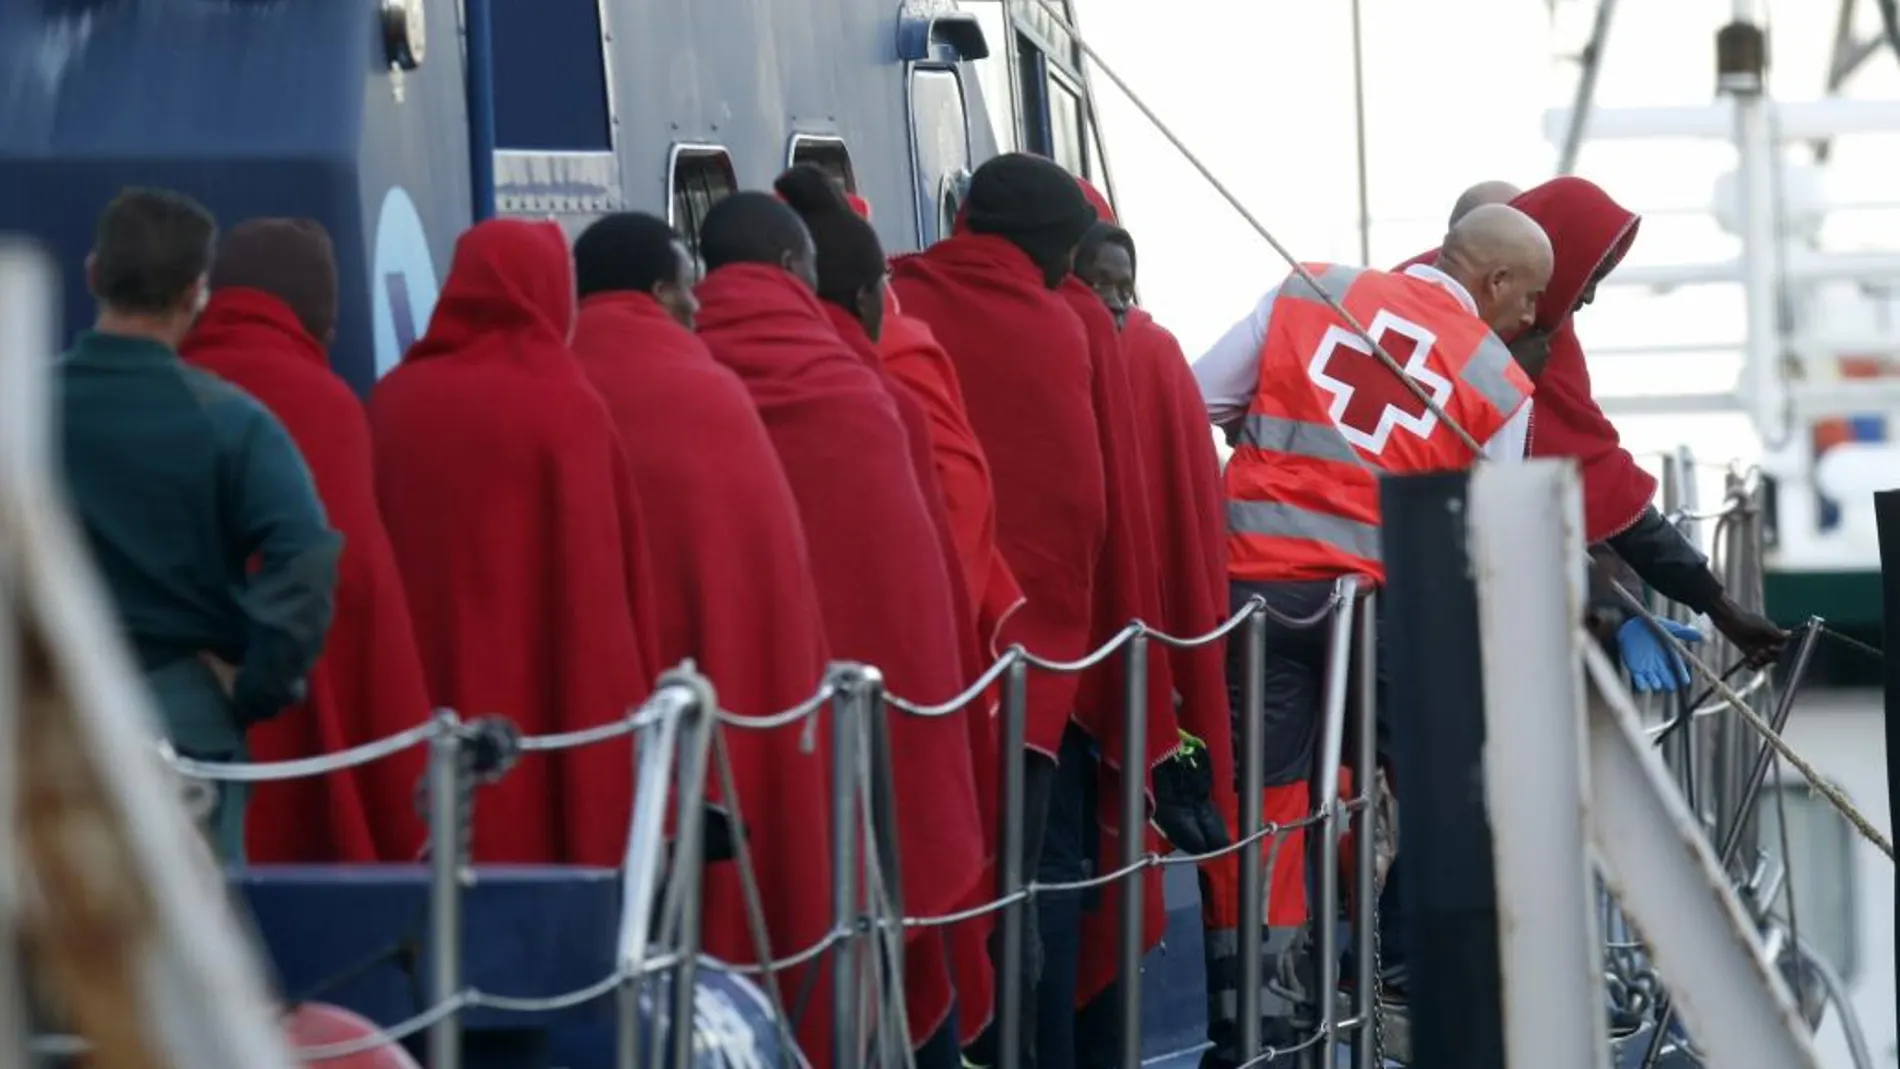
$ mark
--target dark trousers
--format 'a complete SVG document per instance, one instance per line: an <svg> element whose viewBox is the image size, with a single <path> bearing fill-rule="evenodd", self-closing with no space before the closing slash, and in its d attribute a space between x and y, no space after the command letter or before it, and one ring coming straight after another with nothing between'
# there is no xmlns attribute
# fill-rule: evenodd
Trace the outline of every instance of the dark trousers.
<svg viewBox="0 0 1900 1069"><path fill-rule="evenodd" d="M1037 1023L1037 988L1044 971L1044 958L1037 903L1031 902L1022 907L1023 941L1019 977L1023 998L1020 1004L1020 1045L1015 1059L1019 1069L1036 1069ZM1033 880L1037 874L1048 823L1051 796L1058 766L1039 753L1025 750L1022 756L1024 763L1023 872ZM968 1048L965 1058L975 1066L994 1067L1002 1064L999 1033L1002 1008L999 1004L991 1024ZM990 950L997 973L996 995L1001 998L1003 960L1001 915L990 939Z"/></svg>
<svg viewBox="0 0 1900 1069"><path fill-rule="evenodd" d="M1021 1046L1017 1056L1017 1069L1071 1069L1074 1065L1074 1020L1082 913L1094 897L1072 892L1041 894L1024 910L1024 946L1022 964ZM1065 735L1057 764L1040 755L1025 752L1025 872L1044 883L1077 881L1093 874L1098 850L1094 804L1095 764L1087 736L1072 724ZM998 1020L971 1045L967 1059L978 1066L999 1066ZM990 943L997 965L1001 967L1001 925Z"/></svg>
<svg viewBox="0 0 1900 1069"><path fill-rule="evenodd" d="M1331 648L1331 616L1310 627L1292 627L1270 614L1266 621L1262 687L1264 719L1261 728L1263 787L1287 787L1305 782L1317 790L1316 776L1325 710L1325 685ZM1269 1045L1280 1046L1303 1039L1320 993L1308 989L1318 973L1311 956L1318 947L1309 923L1308 931L1266 929L1265 968L1293 1000L1271 991L1262 1000L1262 1037ZM1236 611L1257 595L1282 617L1308 619L1325 606L1336 586L1330 581L1254 583L1237 580L1230 589L1230 604ZM1379 914L1382 971L1389 973L1402 964L1403 900L1396 889L1399 868L1395 866L1380 897ZM1241 690L1245 653L1244 641L1234 640L1228 644L1228 677L1236 743L1240 737ZM1375 649L1378 751L1382 762L1389 760L1386 659ZM1215 1045L1213 1065L1234 1062L1238 1022L1210 1012L1210 1038ZM1348 673L1346 758L1353 754L1353 717L1359 698L1357 665ZM1309 867L1304 879L1309 907L1317 903L1317 879ZM1210 991L1210 1005L1231 1005L1231 999L1215 999ZM1386 628L1378 627L1378 646L1385 647ZM1334 918L1312 916L1310 923L1332 923Z"/></svg>

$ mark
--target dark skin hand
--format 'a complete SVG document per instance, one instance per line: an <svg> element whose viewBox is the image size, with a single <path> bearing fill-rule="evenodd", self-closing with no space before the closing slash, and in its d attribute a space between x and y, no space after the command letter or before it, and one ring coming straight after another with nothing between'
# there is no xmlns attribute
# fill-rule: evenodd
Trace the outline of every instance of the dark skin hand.
<svg viewBox="0 0 1900 1069"><path fill-rule="evenodd" d="M1758 669L1771 663L1783 652L1790 635L1767 618L1740 605L1725 594L1719 604L1710 610L1709 617L1718 630L1740 649L1749 667Z"/></svg>

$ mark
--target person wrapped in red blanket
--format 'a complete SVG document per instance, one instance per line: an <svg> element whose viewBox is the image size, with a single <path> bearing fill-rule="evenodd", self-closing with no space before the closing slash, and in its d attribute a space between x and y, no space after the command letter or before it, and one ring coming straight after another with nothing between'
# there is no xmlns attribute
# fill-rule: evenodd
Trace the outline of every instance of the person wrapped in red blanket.
<svg viewBox="0 0 1900 1069"><path fill-rule="evenodd" d="M623 213L598 219L575 242L576 273L581 304L573 351L614 417L633 476L652 568L659 664L691 660L714 684L723 709L758 717L800 704L822 686L827 657L822 622L798 509L770 439L744 386L694 335L693 258L670 226L649 214ZM736 864L714 864L706 869L702 911L705 946L720 959L743 964L793 954L822 940L831 925L827 755L805 744L805 724L790 724L775 729L726 731L738 800L723 800L741 828L759 829L742 837L761 893L771 954L762 956L748 928L740 873ZM776 977L782 1002L808 986L812 996L797 1024L800 1047L814 1066L831 1064L830 985L806 966Z"/></svg>
<svg viewBox="0 0 1900 1069"><path fill-rule="evenodd" d="M1008 617L1023 606L1025 597L998 545L996 504L989 461L971 424L956 368L927 323L904 312L894 290L886 285L882 325L875 344L888 377L906 391L927 417L934 464L968 590L976 601L978 640L987 659L1002 655L1001 630ZM859 196L849 195L851 206L867 221L871 219L871 206Z"/></svg>
<svg viewBox="0 0 1900 1069"><path fill-rule="evenodd" d="M739 193L716 204L702 225L699 246L710 273L699 289L701 335L714 357L743 381L770 435L801 512L831 654L879 668L888 692L925 705L950 700L961 690L965 650L942 537L919 482L912 444L894 401L872 367L837 334L817 296L816 255L809 233L793 210L765 193ZM933 917L966 904L984 869L984 843L965 712L929 719L889 711L888 719L900 840L903 907L907 915ZM905 985L909 1025L923 1061L955 1065L954 990L943 939L928 929L908 932Z"/></svg>
<svg viewBox="0 0 1900 1069"><path fill-rule="evenodd" d="M1096 215L1072 177L1048 160L1013 153L988 161L975 173L955 236L925 252L893 263L893 286L905 311L926 322L957 367L971 421L990 461L997 499L999 543L1028 600L1005 627L1005 638L1052 658L1073 659L1105 635L1104 620L1134 618L1154 588L1141 580L1137 482L1114 410L1099 405L1126 394L1082 319L1073 293L1064 295L1076 246ZM1074 878L1071 869L1108 854L1097 845L1092 749L1117 766L1123 757L1118 664L1085 680L1052 673L1030 673L1025 866L1043 879ZM1022 1058L1064 1065L1072 1058L1079 901L1046 895L1037 905L1025 955L1025 986L1037 992L1025 1009ZM1143 768L1172 751L1176 740L1163 659L1154 657L1155 675ZM995 1063L994 1035L985 1035L970 1053L977 1062ZM1112 326L1098 307L1109 346L1114 346Z"/></svg>
<svg viewBox="0 0 1900 1069"><path fill-rule="evenodd" d="M413 728L431 714L403 586L376 501L369 428L362 402L330 368L326 348L334 336L337 308L337 274L331 238L317 221L296 219L257 219L239 224L224 237L211 277L212 297L180 349L185 360L238 386L267 406L283 423L308 465L330 522L343 536L335 614L322 658L309 676L307 696L299 708L251 727L247 739L253 760L268 762L319 756ZM253 863L392 862L413 860L424 837L413 799L426 754L414 747L366 766L322 776L256 784L247 824L246 857Z"/></svg>
<svg viewBox="0 0 1900 1069"><path fill-rule="evenodd" d="M1105 217L1085 235L1076 263L1076 276L1089 284L1119 326L1150 498L1147 509L1161 572L1161 615L1156 624L1176 636L1198 636L1216 629L1226 616L1225 517L1220 488L1220 467L1195 381L1176 338L1135 303L1137 257L1132 235L1112 222L1104 200L1096 205ZM1155 770L1156 822L1174 846L1191 853L1208 853L1228 845L1237 810L1224 641L1169 652L1184 740L1184 752ZM1220 1007L1234 1003L1238 906L1238 858L1230 854L1202 866L1201 882L1210 1023L1220 1020ZM1083 1008L1077 1034L1085 1042L1111 1032L1106 1018L1118 1009L1106 993ZM1113 939L1105 924L1101 936L1084 945L1100 945Z"/></svg>
<svg viewBox="0 0 1900 1069"><path fill-rule="evenodd" d="M988 669L995 636L974 596L970 580L971 555L982 551L981 532L968 516L954 516L941 472L946 465L937 425L962 418L961 394L921 398L892 374L880 349L892 325L884 248L868 220L868 205L850 195L822 169L803 164L786 171L774 184L779 197L797 212L813 239L820 301L837 334L878 377L904 424L917 481L937 531L956 609L963 682L966 686ZM943 929L958 999L957 1045L973 1041L989 1024L994 1006L990 957L986 944L993 925L987 915ZM998 750L992 704L986 694L968 703L962 718L968 728L987 866L994 863L998 840ZM976 908L987 902L993 880L989 870L971 886L964 909ZM946 459L952 470L968 481L967 456L957 453ZM979 466L980 487L962 486L967 509L972 490L980 490L987 502L987 469ZM1000 578L1012 592L1015 584L1006 572ZM930 401L950 410L926 412ZM993 516L993 504L982 515Z"/></svg>
<svg viewBox="0 0 1900 1069"><path fill-rule="evenodd" d="M656 630L635 488L611 416L567 347L577 311L571 260L562 230L552 223L491 219L463 233L427 332L375 389L370 404L379 498L414 615L431 701L467 717L500 714L532 735L588 728L621 720L650 693L656 678ZM623 861L632 793L630 740L527 757L476 797L473 855L481 862L571 863L616 866Z"/></svg>

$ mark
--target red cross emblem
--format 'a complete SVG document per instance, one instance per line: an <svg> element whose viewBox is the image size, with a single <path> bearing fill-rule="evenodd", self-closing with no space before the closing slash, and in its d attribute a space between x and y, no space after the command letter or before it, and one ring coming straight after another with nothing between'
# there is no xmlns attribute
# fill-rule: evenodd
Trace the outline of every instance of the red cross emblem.
<svg viewBox="0 0 1900 1069"><path fill-rule="evenodd" d="M1383 451L1394 428L1402 427L1421 438L1428 438L1436 426L1437 416L1378 360L1364 338L1340 325L1329 326L1309 364L1309 375L1315 384L1331 395L1329 415L1344 437L1356 446L1376 455ZM1434 332L1382 310L1368 323L1367 332L1392 359L1442 408L1454 392L1449 381L1430 367L1429 357L1436 340Z"/></svg>

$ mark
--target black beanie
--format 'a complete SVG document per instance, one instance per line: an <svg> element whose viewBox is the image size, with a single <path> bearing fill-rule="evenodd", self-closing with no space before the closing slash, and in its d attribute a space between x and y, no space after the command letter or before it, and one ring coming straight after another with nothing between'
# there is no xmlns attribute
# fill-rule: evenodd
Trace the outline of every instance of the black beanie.
<svg viewBox="0 0 1900 1069"><path fill-rule="evenodd" d="M277 297L285 302L312 337L322 342L330 335L338 315L338 285L334 246L323 225L310 219L264 218L245 221L226 233L209 277L212 290L236 287L257 289Z"/></svg>
<svg viewBox="0 0 1900 1069"><path fill-rule="evenodd" d="M1066 258L1098 217L1074 177L1053 161L1021 152L996 156L979 167L971 178L965 206L965 222L972 232L1003 237L1022 249L1038 265L1057 278Z"/></svg>

